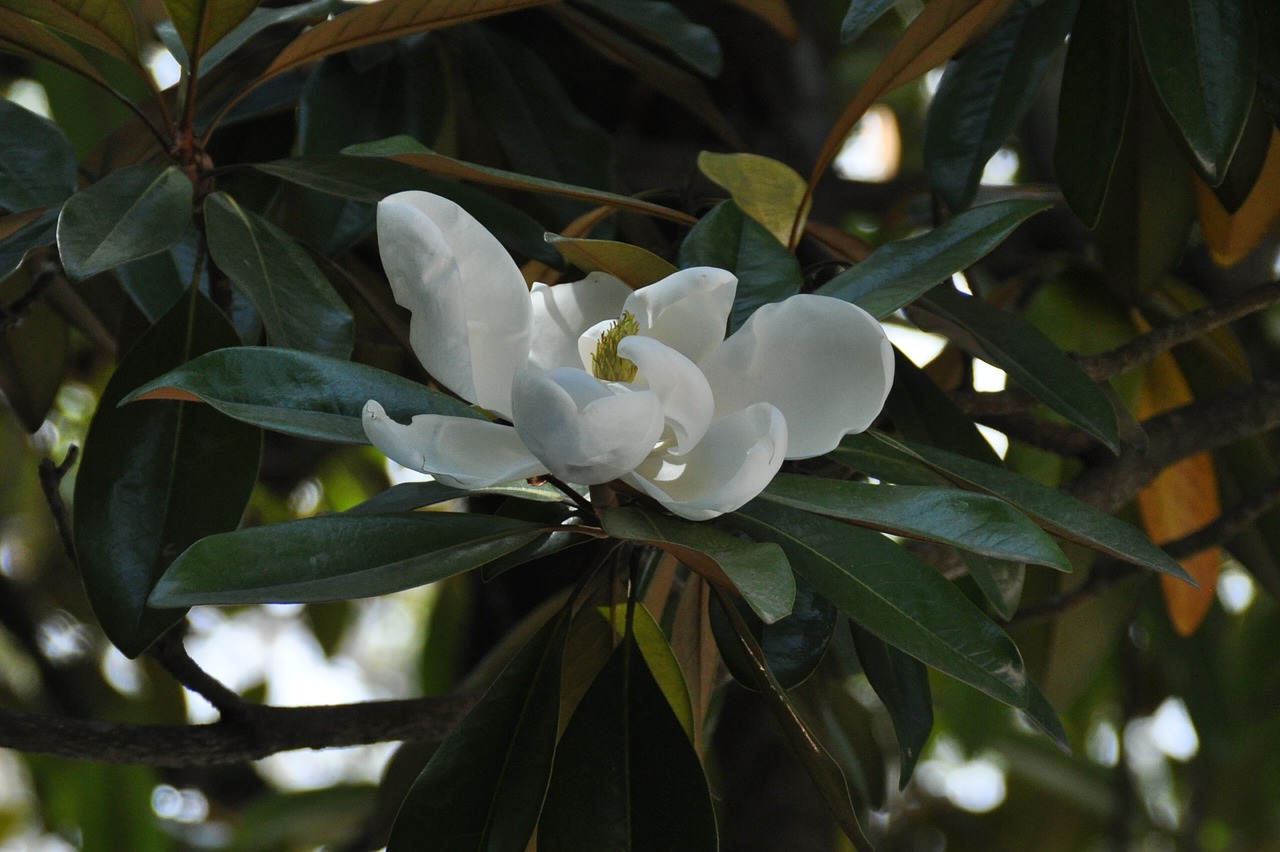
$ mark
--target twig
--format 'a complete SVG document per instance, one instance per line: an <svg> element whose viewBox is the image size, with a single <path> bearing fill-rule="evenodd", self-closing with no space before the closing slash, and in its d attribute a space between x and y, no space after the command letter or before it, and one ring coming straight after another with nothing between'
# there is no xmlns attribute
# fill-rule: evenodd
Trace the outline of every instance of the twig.
<svg viewBox="0 0 1280 852"><path fill-rule="evenodd" d="M74 464L79 454L79 447L71 444L61 464L55 465L51 459L45 458L38 463L38 474L41 487L66 554L74 563L76 559L74 540L70 515L60 492L61 482Z"/></svg>
<svg viewBox="0 0 1280 852"><path fill-rule="evenodd" d="M148 652L169 674L183 686L204 698L216 709L223 720L241 722L267 708L250 703L203 670L190 656L183 643L184 621L158 638Z"/></svg>
<svg viewBox="0 0 1280 852"><path fill-rule="evenodd" d="M1280 302L1280 279L1245 291L1231 301L1194 311L1144 334L1110 351L1092 356L1078 356L1077 361L1087 374L1096 380L1110 378L1151 361L1159 355L1179 345L1190 341L1224 325Z"/></svg>
<svg viewBox="0 0 1280 852"><path fill-rule="evenodd" d="M0 709L0 748L101 762L178 768L208 766L256 760L278 752L305 748L318 749L407 740L438 741L448 734L475 704L475 696L456 696L369 702L341 705L298 707L260 706L250 722L225 720L209 725L142 725L50 717Z"/></svg>

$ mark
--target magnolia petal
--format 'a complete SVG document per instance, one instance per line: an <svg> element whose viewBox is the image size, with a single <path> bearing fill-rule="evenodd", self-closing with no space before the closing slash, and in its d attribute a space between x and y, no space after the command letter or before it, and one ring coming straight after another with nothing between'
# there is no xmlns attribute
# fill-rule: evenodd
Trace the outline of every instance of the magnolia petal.
<svg viewBox="0 0 1280 852"><path fill-rule="evenodd" d="M622 479L657 500L677 516L696 521L708 520L740 507L755 497L768 485L782 464L788 444L788 425L778 409L766 403L758 403L714 420L702 440L685 456L657 455Z"/></svg>
<svg viewBox="0 0 1280 852"><path fill-rule="evenodd" d="M638 365L637 384L647 387L658 395L666 422L676 443L675 453L686 453L701 440L713 418L715 404L711 389L701 371L693 362L675 350L654 339L632 334L618 343L618 354Z"/></svg>
<svg viewBox="0 0 1280 852"><path fill-rule="evenodd" d="M411 311L410 339L415 352L430 374L461 397L509 417L511 383L516 369L526 363L529 351L531 307L527 289L517 266L498 240L455 202L426 192L408 190L388 197L378 204L378 236L381 258L397 302Z"/></svg>
<svg viewBox="0 0 1280 852"><path fill-rule="evenodd" d="M737 279L731 272L711 267L695 267L679 271L653 284L633 292L627 299L623 309L636 317L642 335L659 340L696 363L700 362L722 341L736 292Z"/></svg>
<svg viewBox="0 0 1280 852"><path fill-rule="evenodd" d="M879 322L861 308L831 297L805 294L759 308L736 333L700 363L714 394L717 417L762 401L780 408L788 427L788 458L808 458L832 451L844 435L865 430L879 416L893 379L893 351Z"/></svg>
<svg viewBox="0 0 1280 852"><path fill-rule="evenodd" d="M540 283L534 284L530 294L532 306L532 336L529 360L531 365L545 371L560 367L575 366L580 362L579 339L585 330L603 321L617 319L631 288L614 276L603 273L593 273L582 280L550 286ZM583 366L589 368L589 362Z"/></svg>
<svg viewBox="0 0 1280 852"><path fill-rule="evenodd" d="M592 485L610 481L631 470L650 453L661 436L665 423L657 393L619 384L607 384L576 368L559 368L546 374L524 369L517 373L513 389L514 427L527 448L554 474L570 482Z"/></svg>
<svg viewBox="0 0 1280 852"><path fill-rule="evenodd" d="M398 423L389 417L379 403L371 400L365 405L362 421L367 438L387 457L410 469L431 474L447 485L460 488L476 488L543 475L548 470L521 442L514 428L485 420L425 414L415 416L408 425Z"/></svg>

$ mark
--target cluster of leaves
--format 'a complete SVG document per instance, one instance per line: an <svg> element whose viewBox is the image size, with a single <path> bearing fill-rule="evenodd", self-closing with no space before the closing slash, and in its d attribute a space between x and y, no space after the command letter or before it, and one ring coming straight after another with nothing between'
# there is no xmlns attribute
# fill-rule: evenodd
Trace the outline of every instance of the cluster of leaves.
<svg viewBox="0 0 1280 852"><path fill-rule="evenodd" d="M92 338L107 314L123 353L101 393L75 483L73 549L95 615L114 646L137 657L199 604L316 603L380 595L479 570L487 580L522 565L579 565L571 587L525 626L529 635L468 717L423 766L390 832L390 848L524 849L535 832L539 849L716 848L719 830L708 773L721 667L768 702L838 825L858 848L866 847L858 816L881 796L821 689L861 671L893 720L900 784L906 785L935 724L931 668L1017 710L1063 747L1069 735L1000 622L1016 617L1027 581L1044 597L1053 573L1118 561L1164 574L1175 624L1191 633L1209 607L1219 553L1186 570L1127 521L1009 468L1059 486L1090 461L1138 444L1135 418L1183 404L1224 381L1217 363L1159 356L1131 382L1107 388L1063 350L1102 350L1202 305L1204 295L1169 274L1184 255L1197 212L1210 253L1223 266L1245 258L1273 231L1280 208L1280 73L1276 16L1259 0L1105 3L1100 0L933 0L909 23L833 125L809 181L764 156L704 153L695 164L722 200L703 210L662 186L670 205L617 192L610 161L617 138L574 107L565 70L531 46L542 31L575 37L688 111L680 117L726 145L740 135L706 85L725 63L715 34L670 3L633 0L310 3L267 8L245 0L168 0L153 33L182 64L181 83L160 91L145 67L140 24L129 4L0 0L0 50L74 75L125 105L126 123L78 144L63 127L0 99L0 274L15 316L47 292L83 310L63 312ZM337 444L364 444L359 411L374 397L400 422L423 412L481 416L450 396L384 368L408 365L405 328L371 259L372 202L404 188L430 189L462 203L544 279L603 269L638 287L681 267L714 264L740 277L731 328L762 306L806 289L852 302L887 321L903 314L1005 372L1029 396L1033 422L1073 436L1066 453L1031 426L1004 465L950 396L947 378L901 359L884 430L848 438L827 460L781 474L757 500L713 523L685 523L639 501L597 506L536 483L463 494L436 484L398 485L342 513L240 528L258 475L264 431ZM808 216L816 185L859 118L878 100L952 58L928 112L920 156L940 214L935 227L874 246ZM1018 131L1064 49L1055 167L1062 194L1077 220L1096 230L1102 272L1077 258L997 274L980 261L1053 201L1043 188L980 188L984 164ZM31 431L40 426L69 367L64 323L53 338L32 310L0 346L0 386ZM1170 540L1213 521L1217 499L1170 519L1170 492L1219 490L1208 454L1149 486L1141 503L1145 528ZM1218 464L1224 490L1247 495L1276 470L1266 436L1251 436ZM1279 540L1263 519L1232 552L1273 589ZM844 19L844 40L880 38L891 3L854 1ZM739 2L783 36L797 28L784 2ZM1017 314L994 304L1015 301L1000 285L1016 277L1050 279ZM1225 334L1208 343L1244 384L1248 366ZM844 271L818 281L802 258L837 259ZM961 269L984 298L960 294L949 281ZM459 497L472 498L469 511L420 511Z"/></svg>

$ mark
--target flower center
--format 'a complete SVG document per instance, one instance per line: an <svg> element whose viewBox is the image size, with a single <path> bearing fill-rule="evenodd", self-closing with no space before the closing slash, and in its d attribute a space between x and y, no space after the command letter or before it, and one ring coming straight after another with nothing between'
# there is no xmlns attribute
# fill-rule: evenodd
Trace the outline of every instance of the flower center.
<svg viewBox="0 0 1280 852"><path fill-rule="evenodd" d="M612 324L602 335L592 356L592 371L595 377L605 381L631 382L635 377L638 368L635 363L618 355L617 349L620 342L625 337L639 333L638 321L630 312L624 311L619 319Z"/></svg>

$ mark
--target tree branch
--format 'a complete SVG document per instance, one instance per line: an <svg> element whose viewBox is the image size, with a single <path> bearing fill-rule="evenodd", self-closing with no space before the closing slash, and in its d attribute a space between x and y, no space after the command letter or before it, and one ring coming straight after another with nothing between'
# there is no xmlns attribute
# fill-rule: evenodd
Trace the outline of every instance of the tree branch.
<svg viewBox="0 0 1280 852"><path fill-rule="evenodd" d="M81 760L178 768L209 766L257 760L281 751L353 746L400 740L438 741L447 735L475 704L475 696L456 696L367 702L343 705L296 707L259 706L251 718L205 725L141 725L52 717L0 709L0 747Z"/></svg>

